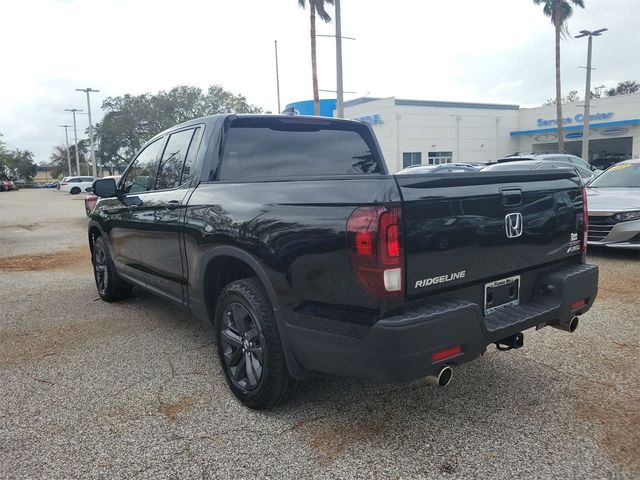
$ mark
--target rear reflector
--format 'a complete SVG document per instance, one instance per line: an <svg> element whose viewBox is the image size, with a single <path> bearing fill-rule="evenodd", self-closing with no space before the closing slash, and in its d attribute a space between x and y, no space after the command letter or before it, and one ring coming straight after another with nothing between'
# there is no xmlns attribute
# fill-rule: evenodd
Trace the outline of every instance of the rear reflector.
<svg viewBox="0 0 640 480"><path fill-rule="evenodd" d="M456 345L456 346L443 350L436 352L432 354L432 362L436 362L456 355L462 352L461 345Z"/></svg>
<svg viewBox="0 0 640 480"><path fill-rule="evenodd" d="M578 300L580 301L573 302L571 305L571 310L573 311L577 310L586 305L586 300Z"/></svg>
<svg viewBox="0 0 640 480"><path fill-rule="evenodd" d="M391 269L384 270L383 276L385 289L389 292L401 291L402 287L402 272L401 268L397 268Z"/></svg>

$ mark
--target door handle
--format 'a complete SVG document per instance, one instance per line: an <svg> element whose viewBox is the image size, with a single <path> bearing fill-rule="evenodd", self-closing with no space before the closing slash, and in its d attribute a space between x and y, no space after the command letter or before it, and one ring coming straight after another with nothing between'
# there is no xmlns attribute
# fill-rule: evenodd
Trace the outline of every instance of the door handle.
<svg viewBox="0 0 640 480"><path fill-rule="evenodd" d="M169 210L173 210L177 209L180 205L180 202L177 200L172 200L168 202L167 203L166 205Z"/></svg>

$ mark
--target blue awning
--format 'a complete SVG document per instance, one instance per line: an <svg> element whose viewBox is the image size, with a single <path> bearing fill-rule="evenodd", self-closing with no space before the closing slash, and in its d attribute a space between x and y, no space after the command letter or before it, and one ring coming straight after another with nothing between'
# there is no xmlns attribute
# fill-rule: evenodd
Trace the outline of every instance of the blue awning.
<svg viewBox="0 0 640 480"><path fill-rule="evenodd" d="M640 119L632 119L628 120L598 123L590 123L590 128L603 128L630 125L640 125ZM510 136L523 135L534 135L542 133L557 133L557 128L553 127L551 128L547 128L530 130L516 131L510 132ZM563 131L582 131L584 125L580 124L581 125L564 126Z"/></svg>

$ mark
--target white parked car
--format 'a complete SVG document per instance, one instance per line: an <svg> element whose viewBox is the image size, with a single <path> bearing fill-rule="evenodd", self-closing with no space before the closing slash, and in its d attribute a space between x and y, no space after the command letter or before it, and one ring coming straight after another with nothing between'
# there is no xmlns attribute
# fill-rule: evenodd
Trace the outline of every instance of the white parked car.
<svg viewBox="0 0 640 480"><path fill-rule="evenodd" d="M82 192L86 192L87 188L91 187L94 181L94 177L88 176L73 176L69 177L65 177L60 183L60 191L64 192L68 192L74 195Z"/></svg>

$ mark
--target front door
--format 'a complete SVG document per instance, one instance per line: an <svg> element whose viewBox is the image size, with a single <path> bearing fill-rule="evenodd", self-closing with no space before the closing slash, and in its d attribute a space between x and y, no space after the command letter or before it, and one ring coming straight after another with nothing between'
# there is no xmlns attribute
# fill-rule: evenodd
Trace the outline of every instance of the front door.
<svg viewBox="0 0 640 480"><path fill-rule="evenodd" d="M149 272L146 266L144 239L151 227L147 210L149 206L159 158L165 142L163 137L145 146L129 166L121 179L119 187L120 193L118 197L103 203L103 207L107 214L108 221L106 227L109 232L112 256L118 270L125 276L146 284L149 279Z"/></svg>

